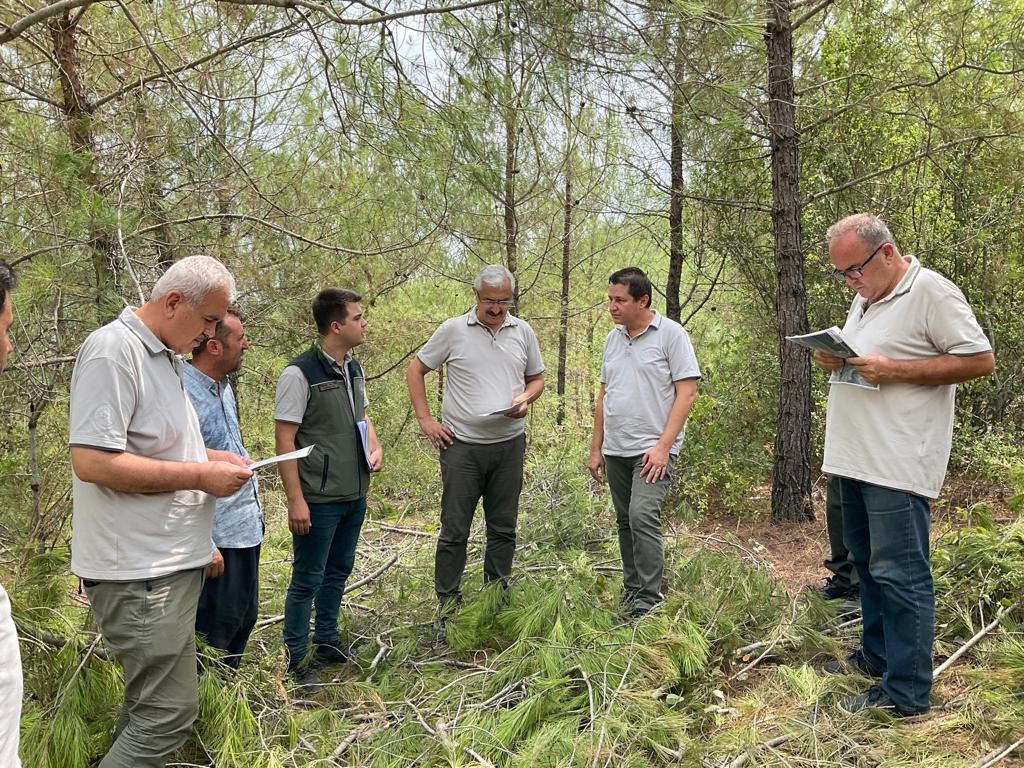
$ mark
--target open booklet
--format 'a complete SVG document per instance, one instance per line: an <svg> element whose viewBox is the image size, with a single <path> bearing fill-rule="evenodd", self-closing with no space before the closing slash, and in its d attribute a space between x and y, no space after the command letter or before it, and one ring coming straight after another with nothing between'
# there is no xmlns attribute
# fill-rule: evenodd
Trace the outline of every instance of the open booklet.
<svg viewBox="0 0 1024 768"><path fill-rule="evenodd" d="M827 354L843 358L855 357L859 355L843 335L841 331L836 325L826 329L803 335L787 336L787 340L813 350L819 350ZM832 373L830 377L830 383L846 384L872 390L878 390L880 385L868 383L854 367L845 363L842 368Z"/></svg>

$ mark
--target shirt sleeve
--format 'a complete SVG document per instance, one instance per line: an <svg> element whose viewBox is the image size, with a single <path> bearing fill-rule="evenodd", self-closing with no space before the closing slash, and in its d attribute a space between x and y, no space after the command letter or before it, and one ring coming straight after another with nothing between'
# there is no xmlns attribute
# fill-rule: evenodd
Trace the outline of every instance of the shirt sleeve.
<svg viewBox="0 0 1024 768"><path fill-rule="evenodd" d="M545 369L537 337L531 326L525 324L528 331L527 338L527 358L525 370L525 375L532 376L542 373Z"/></svg>
<svg viewBox="0 0 1024 768"><path fill-rule="evenodd" d="M445 363L450 355L450 336L448 329L452 319L441 324L435 331L427 342L421 349L417 356L426 367L432 370L436 370ZM457 321L462 318L453 318Z"/></svg>
<svg viewBox="0 0 1024 768"><path fill-rule="evenodd" d="M672 382L695 378L702 378L695 352L688 334L680 325L676 333L671 334L665 352L668 359Z"/></svg>
<svg viewBox="0 0 1024 768"><path fill-rule="evenodd" d="M296 424L302 423L309 397L309 384L300 369L296 366L288 366L283 371L277 385L275 400L275 420Z"/></svg>
<svg viewBox="0 0 1024 768"><path fill-rule="evenodd" d="M963 355L971 355L991 351L991 345L980 326L972 310L963 294L957 286L944 278L939 277L937 284L937 295L931 303L928 319L927 332L934 347L944 354Z"/></svg>
<svg viewBox="0 0 1024 768"><path fill-rule="evenodd" d="M73 446L93 447L107 450L122 451L126 449L128 432L138 398L138 377L125 360L107 356L89 356L88 351L83 349L75 369L70 396L70 411L69 444Z"/></svg>

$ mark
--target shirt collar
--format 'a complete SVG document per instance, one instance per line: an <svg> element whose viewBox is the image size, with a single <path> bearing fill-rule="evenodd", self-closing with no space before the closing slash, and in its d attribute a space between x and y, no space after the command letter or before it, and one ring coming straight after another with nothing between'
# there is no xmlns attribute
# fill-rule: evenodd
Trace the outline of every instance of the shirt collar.
<svg viewBox="0 0 1024 768"><path fill-rule="evenodd" d="M185 376L192 379L215 396L219 396L222 390L224 378L219 382L215 380L197 368L190 362L183 366L183 372Z"/></svg>
<svg viewBox="0 0 1024 768"><path fill-rule="evenodd" d="M920 273L922 267L918 258L912 255L903 257L909 264L907 270L895 287L888 295L870 304L865 299L861 299L862 303L862 311L864 311L870 306L885 303L905 294L911 290L916 279Z"/></svg>
<svg viewBox="0 0 1024 768"><path fill-rule="evenodd" d="M464 316L467 320L467 325L480 325L486 327L483 323L480 322L477 316L475 307L472 307ZM513 327L518 325L518 319L509 313L506 316L505 321L501 327Z"/></svg>
<svg viewBox="0 0 1024 768"><path fill-rule="evenodd" d="M157 338L150 328L142 321L136 313L135 308L129 306L122 310L118 318L131 331L137 336L151 354L154 355L164 352L170 353L172 356L176 354Z"/></svg>

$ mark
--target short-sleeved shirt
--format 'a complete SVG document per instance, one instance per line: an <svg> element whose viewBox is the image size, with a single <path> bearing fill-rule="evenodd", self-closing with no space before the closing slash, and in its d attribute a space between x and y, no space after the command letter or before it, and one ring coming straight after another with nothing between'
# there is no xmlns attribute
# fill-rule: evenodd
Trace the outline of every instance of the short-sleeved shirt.
<svg viewBox="0 0 1024 768"><path fill-rule="evenodd" d="M956 385L882 384L875 390L837 383L831 385L827 413L823 472L935 499L941 491L950 453ZM890 295L865 308L865 299L855 296L842 332L860 355L880 354L896 360L922 359L946 354L972 355L991 351L991 346L961 291L952 282L933 271L922 267L917 259L911 256L909 269Z"/></svg>
<svg viewBox="0 0 1024 768"><path fill-rule="evenodd" d="M300 369L294 365L289 365L283 371L278 381L275 397L275 420L296 424L302 424L310 396L310 384ZM353 396L352 383L349 378L346 365L341 364L321 349L324 356L330 363L333 370L344 378L350 400ZM369 405L368 394L364 392L363 405L364 411ZM346 355L346 362L352 356Z"/></svg>
<svg viewBox="0 0 1024 768"><path fill-rule="evenodd" d="M81 346L72 376L69 444L171 461L206 462L207 457L196 413L184 389L181 358L161 343L129 306L117 319L93 332ZM73 474L73 520L71 569L78 576L95 580L128 581L148 579L208 565L212 558L213 498L196 489L153 493L125 493L83 481Z"/></svg>
<svg viewBox="0 0 1024 768"><path fill-rule="evenodd" d="M429 369L436 370L442 365L446 366L445 390L442 405L442 423L450 427L459 441L480 444L491 444L511 439L524 432L524 420L498 415L485 415L508 407L513 399L525 390L525 377L543 373L544 367L536 334L526 321L508 314L504 323L495 333L478 320L476 312L473 308L466 314L445 320L418 353L419 360Z"/></svg>
<svg viewBox="0 0 1024 768"><path fill-rule="evenodd" d="M702 377L689 335L680 324L655 312L650 324L642 333L631 339L624 326L616 325L605 339L600 379L605 388L603 404L604 434L602 453L613 456L636 456L644 453L655 445L663 432L676 397L675 382ZM678 454L685 432L685 424L669 451L672 455Z"/></svg>
<svg viewBox="0 0 1024 768"><path fill-rule="evenodd" d="M210 449L228 451L247 458L249 455L242 442L236 401L230 382L226 377L217 382L192 365L186 364L182 370L187 393L196 411L205 445ZM249 548L260 544L263 538L263 519L258 497L258 481L255 473L234 495L216 500L213 528L213 542L218 548Z"/></svg>

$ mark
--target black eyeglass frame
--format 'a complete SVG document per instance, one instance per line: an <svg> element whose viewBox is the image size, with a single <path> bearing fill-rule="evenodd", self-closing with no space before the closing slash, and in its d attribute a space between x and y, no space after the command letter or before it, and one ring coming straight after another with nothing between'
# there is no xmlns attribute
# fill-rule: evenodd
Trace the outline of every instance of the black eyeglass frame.
<svg viewBox="0 0 1024 768"><path fill-rule="evenodd" d="M857 278L862 275L864 269L867 265L884 246L890 244L890 241L884 241L872 251L868 258L860 264L841 270L833 268L832 272L833 276L840 280L844 280L849 277L852 278Z"/></svg>

